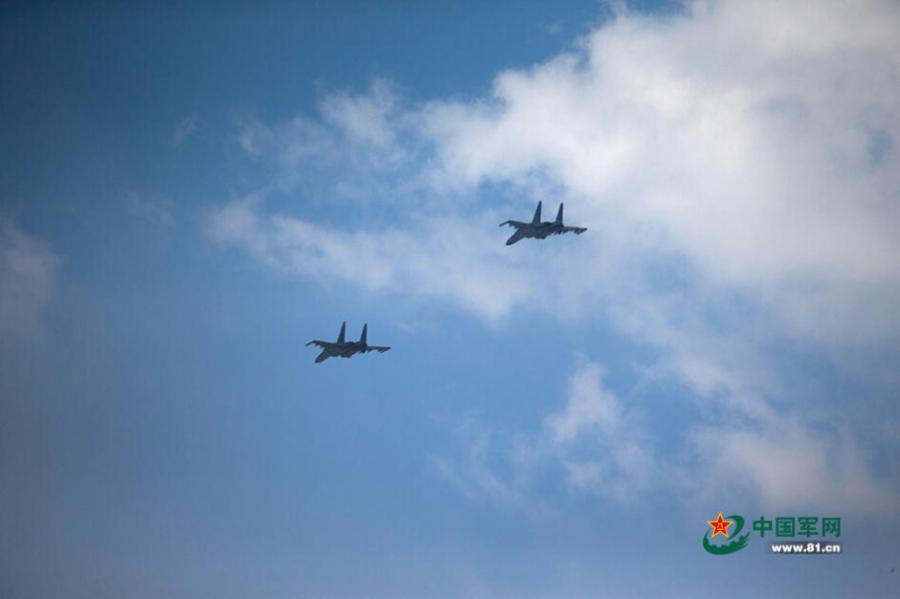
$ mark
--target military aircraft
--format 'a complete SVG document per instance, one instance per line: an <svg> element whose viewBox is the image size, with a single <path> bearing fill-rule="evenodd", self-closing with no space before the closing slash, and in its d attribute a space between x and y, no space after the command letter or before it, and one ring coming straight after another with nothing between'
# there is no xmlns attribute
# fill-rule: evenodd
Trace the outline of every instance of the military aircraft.
<svg viewBox="0 0 900 599"><path fill-rule="evenodd" d="M578 234L584 233L587 229L583 227L563 226L563 203L560 204L555 221L551 222L541 222L541 202L539 202L535 211L532 221L529 223L519 221L509 220L502 223L499 226L509 225L515 228L516 232L506 241L506 245L511 245L525 238L532 238L543 239L550 235L556 235L571 232Z"/></svg>
<svg viewBox="0 0 900 599"><path fill-rule="evenodd" d="M343 322L336 342L330 342L318 340L312 340L305 346L316 345L324 350L316 357L315 362L320 363L331 357L337 357L348 358L357 353L364 353L372 351L377 351L382 353L388 351L391 347L381 346L371 346L367 344L367 324L364 325L359 341L345 341L345 336L346 322Z"/></svg>

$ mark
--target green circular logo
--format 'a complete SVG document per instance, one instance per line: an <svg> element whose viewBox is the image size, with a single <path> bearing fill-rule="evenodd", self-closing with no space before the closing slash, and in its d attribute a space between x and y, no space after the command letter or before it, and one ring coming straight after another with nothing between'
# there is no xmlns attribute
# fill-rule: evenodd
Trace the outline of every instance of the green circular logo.
<svg viewBox="0 0 900 599"><path fill-rule="evenodd" d="M748 543L749 532L739 537L745 522L743 517L739 515L730 515L726 518L732 521L737 526L732 534L734 540L726 544L713 544L710 540L710 533L716 530L715 525L710 521L711 530L707 530L703 538L703 546L706 551L715 555L726 555L743 549ZM713 537L722 534L728 539L727 532L714 532ZM719 517L720 524L723 521L720 512ZM726 521L726 529L731 523Z"/></svg>

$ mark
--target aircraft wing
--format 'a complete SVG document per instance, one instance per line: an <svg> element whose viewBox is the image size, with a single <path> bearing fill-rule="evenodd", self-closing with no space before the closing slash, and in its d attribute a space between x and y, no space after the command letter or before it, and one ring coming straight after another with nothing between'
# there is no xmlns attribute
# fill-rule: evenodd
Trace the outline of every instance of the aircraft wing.
<svg viewBox="0 0 900 599"><path fill-rule="evenodd" d="M517 229L527 226L529 224L519 221L509 220L504 222L499 225L501 227L505 225L509 225L516 228Z"/></svg>
<svg viewBox="0 0 900 599"><path fill-rule="evenodd" d="M563 228L563 232L572 232L576 234L581 234L583 233L588 229L585 227L564 226Z"/></svg>
<svg viewBox="0 0 900 599"><path fill-rule="evenodd" d="M384 346L368 346L365 351L377 351L381 353L383 353L391 349L390 347Z"/></svg>
<svg viewBox="0 0 900 599"><path fill-rule="evenodd" d="M319 340L312 340L305 345L308 346L314 345L324 349L328 348L328 347L333 344L323 341Z"/></svg>

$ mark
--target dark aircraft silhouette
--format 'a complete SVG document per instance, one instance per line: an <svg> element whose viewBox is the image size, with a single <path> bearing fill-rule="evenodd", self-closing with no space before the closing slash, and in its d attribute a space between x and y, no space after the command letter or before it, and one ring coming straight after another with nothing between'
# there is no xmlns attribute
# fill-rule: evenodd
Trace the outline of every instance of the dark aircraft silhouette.
<svg viewBox="0 0 900 599"><path fill-rule="evenodd" d="M316 357L315 362L320 363L331 357L336 357L349 358L357 353L364 353L372 351L377 351L382 353L388 351L391 347L381 346L371 346L367 344L367 324L365 324L359 341L345 341L345 334L346 322L343 322L336 342L330 342L318 340L312 340L305 346L316 345L324 350Z"/></svg>
<svg viewBox="0 0 900 599"><path fill-rule="evenodd" d="M539 202L531 222L527 223L519 221L509 220L502 223L499 226L509 225L515 228L516 232L506 241L506 245L511 245L525 238L530 238L543 239L551 235L556 235L571 232L578 234L584 233L587 229L583 227L563 226L563 203L560 204L555 221L549 222L541 222L541 202Z"/></svg>

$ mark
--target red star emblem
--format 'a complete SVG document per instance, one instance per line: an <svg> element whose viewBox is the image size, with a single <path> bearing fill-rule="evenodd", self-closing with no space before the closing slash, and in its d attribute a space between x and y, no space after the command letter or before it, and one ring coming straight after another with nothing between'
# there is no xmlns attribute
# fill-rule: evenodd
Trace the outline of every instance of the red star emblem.
<svg viewBox="0 0 900 599"><path fill-rule="evenodd" d="M728 531L728 527L733 524L733 521L724 519L721 510L716 519L707 521L707 522L712 528L712 533L711 538L715 538L717 535L721 534L728 538L729 536Z"/></svg>

